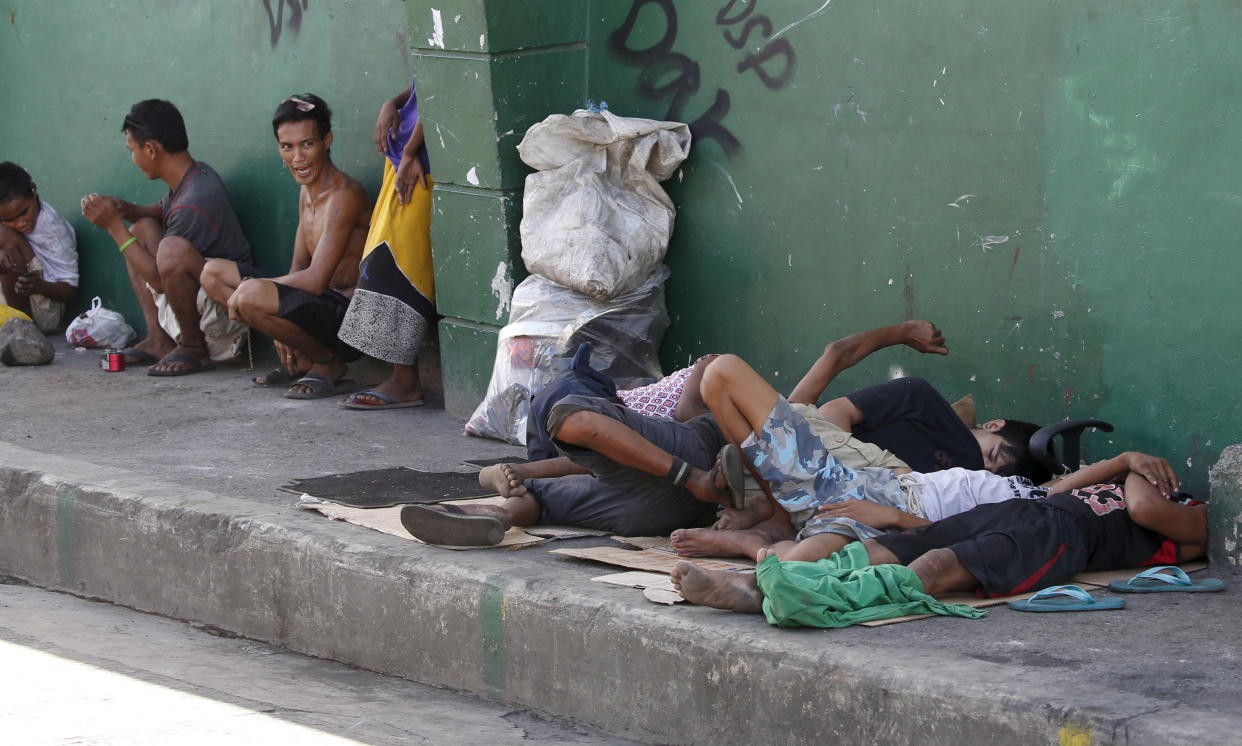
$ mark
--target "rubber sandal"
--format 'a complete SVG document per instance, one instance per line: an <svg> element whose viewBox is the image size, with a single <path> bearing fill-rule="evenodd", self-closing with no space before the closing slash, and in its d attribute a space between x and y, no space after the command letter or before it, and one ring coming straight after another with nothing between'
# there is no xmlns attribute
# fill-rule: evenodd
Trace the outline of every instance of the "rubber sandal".
<svg viewBox="0 0 1242 746"><path fill-rule="evenodd" d="M396 400L375 390L366 390L352 394L340 403L341 407L354 410L378 410L423 407L426 403L424 399L409 401L402 401ZM370 405L359 402L358 397L369 396L380 400L385 403L378 405Z"/></svg>
<svg viewBox="0 0 1242 746"><path fill-rule="evenodd" d="M121 350L121 354L125 357L125 365L128 367L139 367L148 366L159 362L159 358L145 351L131 347Z"/></svg>
<svg viewBox="0 0 1242 746"><path fill-rule="evenodd" d="M1124 599L1116 598L1095 598L1078 586L1070 585L1046 587L1028 599L1011 601L1008 604L1010 608L1020 611L1037 612L1056 612L1112 610L1125 608L1126 603Z"/></svg>
<svg viewBox="0 0 1242 746"><path fill-rule="evenodd" d="M1174 566L1159 566L1143 571L1124 581L1115 581L1109 584L1110 590L1128 593L1187 592L1219 592L1225 588L1221 580L1213 578L1205 578L1195 582L1181 568Z"/></svg>
<svg viewBox="0 0 1242 746"><path fill-rule="evenodd" d="M289 371L286 367L282 365L270 371L266 374L260 377L253 377L252 381L256 387L273 387L288 384L295 380L296 376ZM263 381L258 380L262 377Z"/></svg>
<svg viewBox="0 0 1242 746"><path fill-rule="evenodd" d="M505 527L499 518L492 516L467 514L456 506L442 505L443 510L426 505L404 505L400 512L401 523L411 535L428 544L451 546L494 546L501 542L505 534Z"/></svg>
<svg viewBox="0 0 1242 746"><path fill-rule="evenodd" d="M288 389L284 394L284 398L303 400L319 399L331 396L336 393L336 383L325 376L314 373L309 373L295 381L292 385L300 385L308 387L310 390L306 392L296 392Z"/></svg>
<svg viewBox="0 0 1242 746"><path fill-rule="evenodd" d="M735 444L727 444L720 451L718 457L718 466L712 469L712 481L714 486L716 474L724 476L725 486L732 500L731 509L742 510L745 506L744 483L744 469L740 450Z"/></svg>
<svg viewBox="0 0 1242 746"><path fill-rule="evenodd" d="M216 366L210 361L205 361L193 355L184 353L170 353L159 360L155 365L161 365L167 363L187 363L190 367L170 371L158 369L154 367L148 369L147 375L155 377L178 377L213 370Z"/></svg>

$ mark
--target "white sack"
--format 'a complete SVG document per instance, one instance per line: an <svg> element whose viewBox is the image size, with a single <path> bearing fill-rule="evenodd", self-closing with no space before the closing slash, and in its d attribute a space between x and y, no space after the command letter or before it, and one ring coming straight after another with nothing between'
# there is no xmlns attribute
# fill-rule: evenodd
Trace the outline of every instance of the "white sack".
<svg viewBox="0 0 1242 746"><path fill-rule="evenodd" d="M638 287L654 275L663 262L673 227L676 208L658 182L668 179L689 154L691 135L687 124L615 116L609 111L594 113L579 109L572 115L553 115L530 128L517 148L523 161L539 171L527 177L521 226L522 257L530 272L543 276L601 303Z"/></svg>

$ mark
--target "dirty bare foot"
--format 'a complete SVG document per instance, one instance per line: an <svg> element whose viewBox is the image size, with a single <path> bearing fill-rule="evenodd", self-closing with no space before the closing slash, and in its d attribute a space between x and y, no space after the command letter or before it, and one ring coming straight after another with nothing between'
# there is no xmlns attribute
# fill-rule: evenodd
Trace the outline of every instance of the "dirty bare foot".
<svg viewBox="0 0 1242 746"><path fill-rule="evenodd" d="M479 482L482 487L493 490L503 497L517 497L525 495L527 491L523 484L525 477L521 474L520 465L514 464L498 464L483 468L479 474Z"/></svg>
<svg viewBox="0 0 1242 746"><path fill-rule="evenodd" d="M766 536L758 532L750 531L725 531L703 528L694 529L678 529L671 534L671 543L677 555L684 557L752 557L759 547L767 544Z"/></svg>
<svg viewBox="0 0 1242 746"><path fill-rule="evenodd" d="M741 530L748 529L770 518L772 514L772 506L766 495L760 493L747 495L744 509L740 510L725 508L723 514L711 528L722 530Z"/></svg>
<svg viewBox="0 0 1242 746"><path fill-rule="evenodd" d="M761 613L763 596L759 590L753 574L726 571L704 570L689 562L677 563L671 574L674 585L686 600L695 604L742 613Z"/></svg>

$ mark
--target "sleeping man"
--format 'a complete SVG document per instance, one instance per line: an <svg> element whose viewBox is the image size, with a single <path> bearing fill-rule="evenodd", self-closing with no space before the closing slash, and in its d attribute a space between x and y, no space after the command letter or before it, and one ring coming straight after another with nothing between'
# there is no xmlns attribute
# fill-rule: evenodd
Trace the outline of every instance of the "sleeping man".
<svg viewBox="0 0 1242 746"><path fill-rule="evenodd" d="M673 572L674 583L692 603L749 613L765 613L770 623L785 626L844 626L871 612L871 619L908 613L912 604L927 604L924 610L948 613L931 596L954 590L973 590L980 595L1000 597L1062 584L1078 573L1187 561L1204 555L1208 538L1206 505L1183 505L1166 498L1178 489L1178 480L1166 460L1130 452L1084 468L1060 481L1057 493L1043 500L1013 500L990 504L923 526L868 539L817 563L783 562L767 547L758 551L755 575L704 570L684 561ZM881 593L859 594L867 587L883 587ZM884 576L883 584L868 582ZM1111 482L1124 476L1124 484Z"/></svg>

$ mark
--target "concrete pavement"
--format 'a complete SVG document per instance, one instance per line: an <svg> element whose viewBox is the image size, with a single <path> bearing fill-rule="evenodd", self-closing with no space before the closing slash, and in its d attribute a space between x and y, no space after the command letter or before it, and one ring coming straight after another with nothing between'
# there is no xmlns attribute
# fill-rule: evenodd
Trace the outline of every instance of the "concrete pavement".
<svg viewBox="0 0 1242 746"><path fill-rule="evenodd" d="M462 436L460 423L435 410L344 412L331 400L298 403L252 386L236 367L178 379L147 379L140 370L109 375L96 367L97 354L62 351L48 368L0 369L6 412L0 466L0 570L39 583L182 619L194 620L296 651L546 711L640 741L689 743L794 743L827 737L878 743L1062 742L1069 737L1102 744L1231 742L1242 729L1242 645L1234 623L1242 609L1239 592L1134 598L1125 612L1031 616L997 608L982 620L934 619L884 627L823 631L771 629L762 619L688 606L654 607L634 591L589 582L608 568L546 554L547 547L469 552L439 550L305 513L274 488L290 478L399 465L438 470L455 468L461 458L521 453L515 448Z"/></svg>

